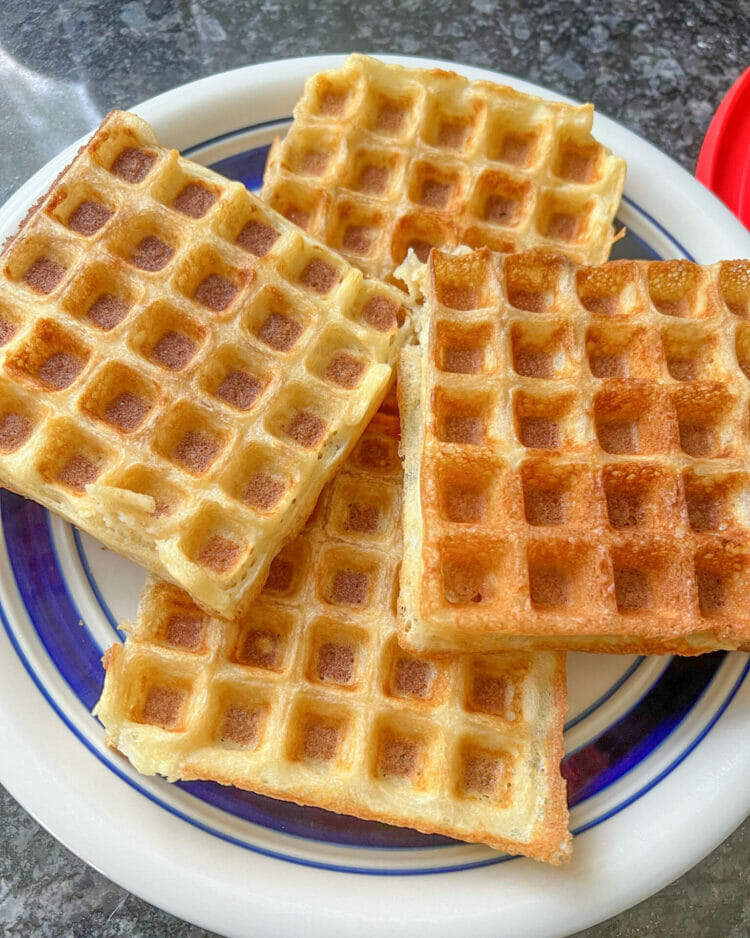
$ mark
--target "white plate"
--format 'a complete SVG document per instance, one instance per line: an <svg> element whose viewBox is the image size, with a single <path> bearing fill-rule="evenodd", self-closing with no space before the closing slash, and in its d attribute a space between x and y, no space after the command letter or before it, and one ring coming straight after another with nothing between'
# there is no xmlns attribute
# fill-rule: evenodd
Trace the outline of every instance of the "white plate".
<svg viewBox="0 0 750 938"><path fill-rule="evenodd" d="M309 935L418 934L551 938L568 934L614 914L658 890L714 849L750 812L749 663L745 655L714 655L692 660L570 656L570 707L566 744L575 844L574 860L564 870L500 856L489 850L342 818L209 785L171 786L161 780L142 778L103 745L103 730L88 712L101 686L100 652L117 638L112 622L133 614L143 573L31 503L3 493L0 551L0 753L0 780L41 823L82 858L131 891L178 916L228 936L294 934L304 928ZM254 184L262 167L262 147L283 130L307 75L342 61L338 56L267 63L211 77L153 98L135 110L154 125L162 141ZM666 156L617 124L598 115L594 133L628 161L629 172L620 216L634 235L617 251L690 257L704 264L725 257L750 256L750 236L719 202ZM77 143L41 170L9 200L0 215L0 243L74 153ZM556 97L531 84L477 69L459 67L469 77L496 79L525 91ZM392 61L431 66L445 63L392 57Z"/></svg>

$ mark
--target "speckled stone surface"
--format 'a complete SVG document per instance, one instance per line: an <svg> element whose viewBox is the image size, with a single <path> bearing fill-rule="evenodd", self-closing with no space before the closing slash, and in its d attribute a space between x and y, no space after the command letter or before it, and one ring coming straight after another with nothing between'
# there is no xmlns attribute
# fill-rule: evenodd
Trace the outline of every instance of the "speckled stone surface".
<svg viewBox="0 0 750 938"><path fill-rule="evenodd" d="M347 9L334 0L244 3L237 0L104 0L59 1L4 0L0 28L0 202L58 151L92 128L110 107L127 107L180 83L216 72L267 59L353 50L434 56L505 71L581 99L593 100L601 111L644 135L692 172L711 116L730 84L750 61L750 1L661 3L633 0L629 3L495 2L489 0L360 4ZM0 935L38 938L107 936L205 938L209 933L175 919L127 893L84 864L43 830L0 788ZM677 934L682 938L746 938L750 933L750 827L748 821L713 854L671 886L617 918L581 933L577 938L647 938Z"/></svg>

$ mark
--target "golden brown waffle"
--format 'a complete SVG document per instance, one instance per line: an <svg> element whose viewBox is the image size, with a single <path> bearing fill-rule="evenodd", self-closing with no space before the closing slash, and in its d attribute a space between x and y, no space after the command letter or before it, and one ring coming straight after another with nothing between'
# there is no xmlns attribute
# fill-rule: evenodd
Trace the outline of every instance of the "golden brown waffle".
<svg viewBox="0 0 750 938"><path fill-rule="evenodd" d="M462 256L432 252L420 346L402 352L399 385L405 456L405 547L400 600L401 642L413 650L499 651L516 648L558 648L583 651L693 654L750 643L750 477L748 470L750 410L750 261L730 261L703 268L685 261L651 262L624 261L582 269L563 259L531 254L498 258L483 250Z"/></svg>
<svg viewBox="0 0 750 938"><path fill-rule="evenodd" d="M485 81L472 82L449 71L404 69L361 55L351 55L340 68L311 76L294 111L294 122L284 140L274 142L266 168L262 193L267 202L373 277L389 280L411 246L424 261L431 246L450 247L462 244L508 252L538 247L565 253L583 263L600 263L608 258L612 236L612 224L624 183L625 163L591 137L593 105L576 106L546 101Z"/></svg>
<svg viewBox="0 0 750 938"><path fill-rule="evenodd" d="M37 206L3 254L0 293L0 483L45 505L140 564L187 589L200 604L227 615L248 604L261 588L271 559L303 524L321 490L376 409L391 380L396 351L406 331L402 293L364 280L361 273L268 208L244 188L159 146L151 128L134 115L114 111Z"/></svg>
<svg viewBox="0 0 750 938"><path fill-rule="evenodd" d="M228 623L203 615L183 591L164 583L150 583L124 646L116 644L107 654L104 693L95 711L105 726L108 743L125 754L139 771L180 779L209 779L295 802L477 842L556 863L570 855L565 788L559 769L565 701L564 655L517 652L502 656L431 661L402 652L397 643L395 609L397 573L401 555L400 519L402 490L397 418L378 413L325 493L304 532L274 560L263 594L244 618Z"/></svg>

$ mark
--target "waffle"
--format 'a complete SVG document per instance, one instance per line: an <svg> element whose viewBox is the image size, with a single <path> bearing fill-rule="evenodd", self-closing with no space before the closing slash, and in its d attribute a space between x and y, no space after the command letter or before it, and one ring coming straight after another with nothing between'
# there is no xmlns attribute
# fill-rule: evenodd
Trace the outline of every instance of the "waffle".
<svg viewBox="0 0 750 938"><path fill-rule="evenodd" d="M272 557L299 530L323 487L375 411L392 378L396 350L408 329L402 292L364 281L362 274L261 203L242 187L159 146L150 127L134 115L113 111L5 247L0 284L0 484L36 500L155 573L185 588L202 605L227 616L248 605L261 589Z"/></svg>
<svg viewBox="0 0 750 938"><path fill-rule="evenodd" d="M406 69L360 55L350 55L342 67L311 76L294 111L294 122L285 138L272 146L264 177L262 197L283 214L332 247L371 277L389 280L411 246L424 261L431 246L452 247L461 244L509 252L535 248L562 251L581 263L601 263L608 258L612 236L612 223L624 183L625 163L591 137L593 108L545 101L487 81L470 81L449 71Z"/></svg>
<svg viewBox="0 0 750 938"><path fill-rule="evenodd" d="M750 477L748 466L750 411L750 261L726 261L706 268L684 261L648 262L620 261L589 269L544 254L495 257L485 250L459 256L432 251L420 345L403 351L398 381L405 453L405 548L400 599L401 644L414 651L494 652L518 648L611 652L692 654L747 646L750 641Z"/></svg>
<svg viewBox="0 0 750 938"><path fill-rule="evenodd" d="M397 642L395 608L397 572L401 556L400 516L402 491L397 417L377 414L343 468L325 490L305 531L274 560L264 591L245 617L228 623L202 614L183 591L159 581L149 584L126 642L107 651L104 693L95 711L105 726L107 741L127 756L139 771L175 779L208 779L303 804L477 842L556 863L570 855L565 788L559 769L565 701L564 655L520 652L500 656L433 661L402 653Z"/></svg>

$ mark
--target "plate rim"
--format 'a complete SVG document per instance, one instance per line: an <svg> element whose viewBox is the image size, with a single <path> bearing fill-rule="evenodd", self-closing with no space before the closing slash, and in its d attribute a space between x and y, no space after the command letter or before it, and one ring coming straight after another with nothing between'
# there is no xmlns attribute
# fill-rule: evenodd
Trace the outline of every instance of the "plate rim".
<svg viewBox="0 0 750 938"><path fill-rule="evenodd" d="M32 757L3 768L2 781L14 797L46 828L84 860L137 895L175 915L229 935L243 935L249 910L267 934L282 934L302 918L329 934L349 933L353 923L368 932L377 910L378 925L393 934L410 934L418 923L439 934L453 933L457 923L466 927L466 893L479 897L483 914L471 916L471 925L478 934L499 935L498 926L515 935L564 935L616 914L670 882L709 853L750 813L750 792L735 800L704 790L695 812L704 823L694 823L690 856L674 852L667 867L654 869L647 859L628 857L621 843L610 855L614 862L600 874L617 893L594 911L589 908L590 881L582 892L563 881L571 878L527 861L497 867L512 871L501 889L492 882L495 897L521 890L534 892L536 914L540 895L547 897L546 907L534 920L512 918L506 905L501 926L494 918L500 907L486 908L486 879L496 867L461 873L465 892L460 902L439 886L443 875L423 874L420 884L424 900L416 911L409 877L387 879L388 890L374 887L379 878L293 868L300 899L282 909L268 907L269 894L245 889L240 900L225 880L220 883L223 898L206 910L199 885L218 891L216 881L203 871L179 869L180 887L175 887L176 874L165 875L164 864L179 862L191 845L175 830L175 844L150 844L148 870L142 868L144 858L129 841L112 848L112 838L122 834L115 819L107 817L105 788L93 770L80 792L74 792L75 812L49 798L49 783L59 784L53 759L41 760L39 751L28 749L27 729L36 719L53 741L61 729L55 714L37 712L44 701L25 673L19 673L16 656L0 655L0 673L14 690L11 701L32 692L31 712L8 706L8 694L0 696L0 712L15 718L1 721L0 740L16 744L7 750ZM283 83L291 84L316 71L340 64L344 55L326 55L265 62L214 75L175 88L132 108L154 124L159 136L182 149L192 126L184 111L206 115L205 105L214 104L209 123L221 122L222 109L215 100L246 95L256 81L272 86L280 81L273 73L283 69ZM750 235L721 203L669 157L624 127L597 112L594 132L619 152L637 147L645 156L630 167L626 189L648 186L648 177L668 171L660 187L666 221L679 216L679 206L668 203L688 187L690 203L699 210L703 241L744 241L750 255ZM750 770L750 753L737 714L750 704L750 682L745 682L720 718L724 737L734 739L735 773ZM484 77L553 99L570 100L545 88L501 73L433 59L380 55L381 59L414 66L450 67L472 77ZM0 225L30 203L47 178L69 159L88 134L37 171L0 209ZM663 782L641 799L653 814L657 804L672 805L691 764L695 768L697 749ZM330 876L347 876L344 908L338 908L333 919L313 902L329 884ZM605 824L578 836L571 874L598 846ZM250 865L244 852L238 864L246 874L251 865L273 882L278 861L262 858ZM635 819L625 812L607 822L607 831L631 838ZM713 749L726 756L717 732L702 742L704 757ZM709 776L715 789L726 771L724 765L700 777L704 787ZM79 823L87 806L99 805L89 829ZM635 874L623 884L621 868L635 865ZM671 835L684 837L680 818ZM234 864L231 847L221 865ZM186 888L185 877L190 875L193 889ZM0 646L10 644L3 634Z"/></svg>

